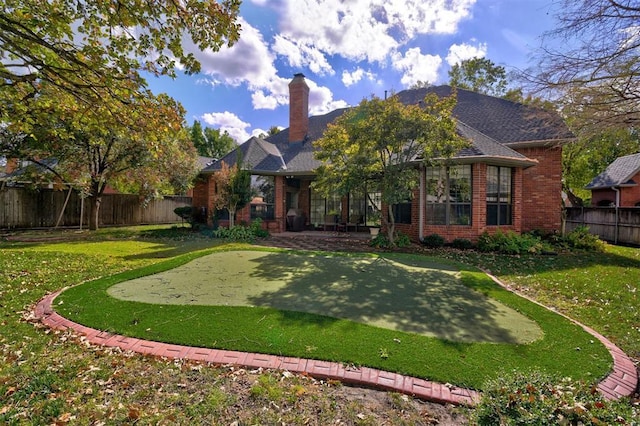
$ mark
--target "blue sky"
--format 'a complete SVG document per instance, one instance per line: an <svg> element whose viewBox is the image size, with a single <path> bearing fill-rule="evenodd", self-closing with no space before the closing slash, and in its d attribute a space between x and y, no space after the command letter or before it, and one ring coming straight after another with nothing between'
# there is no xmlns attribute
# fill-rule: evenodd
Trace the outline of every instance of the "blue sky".
<svg viewBox="0 0 640 426"><path fill-rule="evenodd" d="M199 52L187 40L184 47L194 52L202 64L202 73L192 76L180 75L175 79L149 77L148 82L154 93L167 93L182 103L187 111L186 119L189 124L198 119L203 125L228 131L239 144L273 126L288 127L288 84L295 73L303 72L310 87L310 115L322 114L341 107L358 104L363 98L401 91L419 80L435 84L447 83L450 66L462 60L477 56L485 57L509 70L528 67L533 50L540 46L542 33L554 27L553 0L244 0L240 10L242 30L239 43L218 52Z"/></svg>

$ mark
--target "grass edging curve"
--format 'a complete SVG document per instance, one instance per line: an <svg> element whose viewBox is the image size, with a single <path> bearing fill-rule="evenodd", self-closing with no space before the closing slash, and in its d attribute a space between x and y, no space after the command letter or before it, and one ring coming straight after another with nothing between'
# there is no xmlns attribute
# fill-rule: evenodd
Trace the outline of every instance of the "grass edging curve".
<svg viewBox="0 0 640 426"><path fill-rule="evenodd" d="M61 294L55 307L64 317L83 325L129 336L172 343L234 350L318 359L374 368L479 390L484 382L502 371L520 368L534 368L596 383L610 371L611 358L606 348L576 324L497 285L485 274L471 268L457 264L462 271L464 283L535 320L543 329L544 337L538 341L523 345L458 343L371 327L317 315L260 308L210 307L155 305L119 301L108 296L105 290L110 286L126 280L167 270L219 249L210 249L184 255L140 269L125 272L70 288ZM168 336L153 327L147 327L149 318L192 318L199 315L202 322L225 325L225 333L209 334L197 336ZM284 323L294 324L298 330L282 328ZM298 345L286 345L292 339L301 339ZM92 313L100 310L104 312L98 319Z"/></svg>

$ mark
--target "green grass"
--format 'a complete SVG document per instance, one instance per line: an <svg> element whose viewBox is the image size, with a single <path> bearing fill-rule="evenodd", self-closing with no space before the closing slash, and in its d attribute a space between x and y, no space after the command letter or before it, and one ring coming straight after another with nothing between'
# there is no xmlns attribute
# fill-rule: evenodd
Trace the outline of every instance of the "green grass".
<svg viewBox="0 0 640 426"><path fill-rule="evenodd" d="M382 399L372 410L371 401L360 396L366 391L345 391L334 383L322 383L299 377L286 378L275 373L265 373L277 378L284 391L282 399L267 403L257 386L275 386L275 381L241 369L208 368L141 356L126 355L103 348L88 346L69 333L50 332L29 321L30 308L47 293L75 284L159 263L183 254L212 247L211 239L187 232L163 227L139 227L130 229L110 228L77 236L78 242L13 243L0 241L0 424L123 424L190 424L201 422L216 424L273 424L280 421L289 424L418 424L435 413L425 404L409 401L396 411L393 399ZM431 251L438 258L451 258L488 269L509 284L598 330L636 358L640 358L640 320L635 289L640 285L640 249L609 246L604 254L562 254L558 256L502 256L469 252ZM465 344L450 348L443 341L441 346L457 356L458 369L465 365ZM69 232L29 232L35 238L55 236L67 239ZM569 336L563 343L569 358L575 349ZM490 359L491 368L500 369L501 359ZM394 359L394 344L386 344L390 359ZM492 286L481 291L495 291Z"/></svg>
<svg viewBox="0 0 640 426"><path fill-rule="evenodd" d="M566 253L555 256L506 256L469 252L447 253L441 250L440 255L453 258L491 271L507 284L538 301L559 311L591 327L608 338L634 359L640 359L640 248L634 248L608 245L604 253L592 253L586 252Z"/></svg>
<svg viewBox="0 0 640 426"><path fill-rule="evenodd" d="M202 251L179 256L151 266L118 274L69 289L58 298L56 308L62 315L85 325L127 335L171 343L312 358L378 368L433 380L480 389L485 381L505 369L536 368L552 373L595 382L609 372L611 358L603 346L580 328L561 317L500 288L483 274L465 268L462 280L466 285L518 311L537 322L544 334L543 339L527 344L461 343L376 327L321 315L259 307L158 305L114 299L107 294L107 289L117 283L177 267L211 251Z"/></svg>

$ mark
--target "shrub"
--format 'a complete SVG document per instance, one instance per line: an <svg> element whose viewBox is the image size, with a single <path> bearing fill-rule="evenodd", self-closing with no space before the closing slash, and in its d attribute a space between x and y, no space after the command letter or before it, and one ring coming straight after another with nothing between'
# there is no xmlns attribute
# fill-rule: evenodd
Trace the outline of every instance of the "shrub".
<svg viewBox="0 0 640 426"><path fill-rule="evenodd" d="M525 373L515 371L502 377L490 381L485 385L481 400L473 415L477 425L543 425L556 424L563 425L629 424L633 414L629 401L608 401L600 394L595 386L567 378L560 379L547 374L535 371Z"/></svg>
<svg viewBox="0 0 640 426"><path fill-rule="evenodd" d="M389 241L386 234L382 233L378 233L369 243L370 246L378 248L391 248L392 246ZM393 247L408 247L411 243L410 238L405 234L398 232L395 237Z"/></svg>
<svg viewBox="0 0 640 426"><path fill-rule="evenodd" d="M255 218L252 222L251 221L250 228L254 236L258 238L265 238L269 236L269 234L268 230L262 228L263 219L259 218Z"/></svg>
<svg viewBox="0 0 640 426"><path fill-rule="evenodd" d="M195 209L191 206L181 206L183 207L178 207L174 209L174 213L178 216L184 221L186 221L192 226L190 227L194 227L195 223Z"/></svg>
<svg viewBox="0 0 640 426"><path fill-rule="evenodd" d="M398 232L394 241L396 247L402 248L403 247L407 247L411 245L411 241L408 235L404 234L405 233Z"/></svg>
<svg viewBox="0 0 640 426"><path fill-rule="evenodd" d="M263 238L269 235L267 231L262 229L262 223L261 219L256 219L248 226L242 225L238 225L228 228L219 228L213 231L212 235L214 238L218 238L236 242L254 242L256 238Z"/></svg>
<svg viewBox="0 0 640 426"><path fill-rule="evenodd" d="M486 252L493 252L516 255L530 253L540 253L544 251L550 251L548 245L544 243L540 237L529 234L518 234L512 231L504 232L499 230L494 234L490 235L486 231L479 237L477 246L479 250Z"/></svg>
<svg viewBox="0 0 640 426"><path fill-rule="evenodd" d="M596 235L590 233L587 226L582 225L576 228L559 239L559 245L572 249L596 252L603 252L606 244Z"/></svg>
<svg viewBox="0 0 640 426"><path fill-rule="evenodd" d="M470 240L462 238L457 238L452 241L452 247L457 249L464 250L468 250L473 248L474 246L472 242Z"/></svg>
<svg viewBox="0 0 640 426"><path fill-rule="evenodd" d="M445 243L445 239L441 236L437 234L432 234L423 238L422 243L424 245L427 247L432 248L437 248L442 247Z"/></svg>
<svg viewBox="0 0 640 426"><path fill-rule="evenodd" d="M389 242L385 234L381 233L378 233L369 243L370 247L382 248L388 248L389 246Z"/></svg>

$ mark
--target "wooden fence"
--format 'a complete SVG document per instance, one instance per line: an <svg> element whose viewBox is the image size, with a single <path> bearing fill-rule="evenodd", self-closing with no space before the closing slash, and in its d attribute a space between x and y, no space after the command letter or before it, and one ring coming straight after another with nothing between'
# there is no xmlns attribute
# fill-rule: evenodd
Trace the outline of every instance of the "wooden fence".
<svg viewBox="0 0 640 426"><path fill-rule="evenodd" d="M579 226L583 225L587 226L592 234L596 234L602 239L613 243L620 244L640 245L640 207L571 207L565 209L566 214L565 227L565 231L569 232Z"/></svg>
<svg viewBox="0 0 640 426"><path fill-rule="evenodd" d="M31 190L24 188L6 187L0 190L0 229L39 228L53 227L57 224L62 227L88 227L89 205L88 200L83 201L76 191L58 191L50 189ZM172 196L157 200L151 200L145 205L137 195L115 194L107 194L102 197L99 215L99 226L175 223L182 221L173 211L176 207L190 205L192 201L191 197L179 196ZM81 213L83 218L81 223Z"/></svg>

